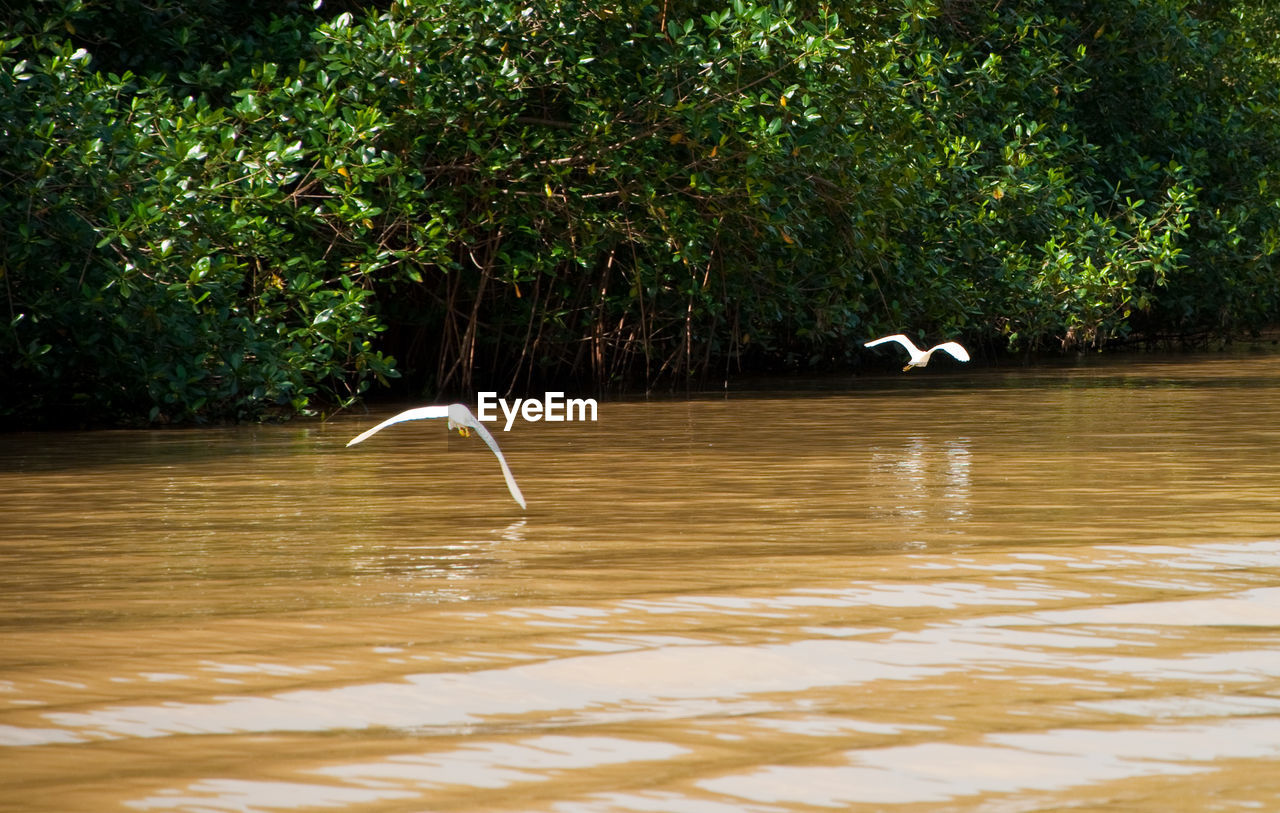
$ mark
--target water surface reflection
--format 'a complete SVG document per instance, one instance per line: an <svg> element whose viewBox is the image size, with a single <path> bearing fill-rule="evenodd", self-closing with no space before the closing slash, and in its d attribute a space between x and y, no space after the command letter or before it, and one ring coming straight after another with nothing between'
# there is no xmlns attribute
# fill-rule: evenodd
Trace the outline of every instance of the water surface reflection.
<svg viewBox="0 0 1280 813"><path fill-rule="evenodd" d="M21 810L280 811L790 811L817 807L876 810L1177 809L1193 797L1225 809L1280 806L1280 505L1274 498L1280 477L1280 358L1250 355L1229 368L1206 361L1011 373L977 371L680 401L602 403L599 424L525 425L499 438L531 506L520 513L480 444L409 429L375 454L348 454L342 444L371 419L353 415L324 424L213 430L7 436L2 442L0 570L0 802Z"/></svg>

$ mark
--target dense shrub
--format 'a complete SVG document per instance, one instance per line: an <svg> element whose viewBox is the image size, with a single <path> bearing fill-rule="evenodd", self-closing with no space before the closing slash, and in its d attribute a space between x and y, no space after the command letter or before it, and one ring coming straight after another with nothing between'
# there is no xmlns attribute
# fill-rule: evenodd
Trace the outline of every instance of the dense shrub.
<svg viewBox="0 0 1280 813"><path fill-rule="evenodd" d="M8 227L2 258L9 319L2 346L9 365L4 411L29 421L179 420L256 417L267 411L306 411L314 398L333 403L357 394L372 377L390 375L390 362L370 345L380 326L370 313L370 292L353 282L364 272L368 253L348 222L359 219L340 205L336 213L316 211L302 202L318 155L359 149L369 133L321 126L323 101L295 84L277 94L294 102L263 114L254 107L254 87L275 81L275 64L260 64L246 77L235 108L215 107L199 96L175 97L162 77L93 72L91 53L45 31L1 43L0 120L10 122L0 137L0 216ZM68 17L60 28L77 30Z"/></svg>
<svg viewBox="0 0 1280 813"><path fill-rule="evenodd" d="M9 314L0 347L12 370L2 411L25 420L239 418L341 403L402 370L413 391L524 387L543 380L651 384L738 369L804 368L851 364L865 337L886 329L964 337L987 348L1096 346L1125 336L1223 336L1275 323L1280 300L1275 264L1280 235L1276 14L1260 3L1142 0L795 5L785 2L587 4L565 0L279 4L175 3L165 12L131 1L44 0L19 7L0 59L0 216L10 234L0 251Z"/></svg>

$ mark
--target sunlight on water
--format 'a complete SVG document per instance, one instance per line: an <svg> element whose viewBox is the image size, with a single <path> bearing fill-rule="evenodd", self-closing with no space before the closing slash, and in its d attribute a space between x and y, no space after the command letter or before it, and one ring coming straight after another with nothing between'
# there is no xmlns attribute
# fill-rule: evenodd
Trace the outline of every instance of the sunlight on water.
<svg viewBox="0 0 1280 813"><path fill-rule="evenodd" d="M36 811L677 811L1130 809L1276 809L1280 794L1280 357L1241 356L1224 379L1213 361L917 376L681 401L602 403L598 424L522 425L498 437L530 504L527 514L512 503L490 454L481 444L410 424L368 450L343 448L374 416L278 427L12 436L0 440L0 760L0 809Z"/></svg>
<svg viewBox="0 0 1280 813"><path fill-rule="evenodd" d="M941 802L980 794L1054 790L1154 774L1181 775L1200 773L1212 768L1187 763L1232 758L1280 758L1280 743L1273 720L1246 720L1224 725L1173 726L1096 730L1060 729L1030 734L990 735L982 745L928 744L863 750L846 755L850 764L830 767L770 767L745 776L733 776L700 782L703 788L729 796L760 802L794 803L832 807L858 803Z"/></svg>

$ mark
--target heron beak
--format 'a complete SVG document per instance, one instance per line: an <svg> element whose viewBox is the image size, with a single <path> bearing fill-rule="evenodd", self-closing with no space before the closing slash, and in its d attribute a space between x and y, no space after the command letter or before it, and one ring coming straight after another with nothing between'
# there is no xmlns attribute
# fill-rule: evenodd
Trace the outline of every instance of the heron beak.
<svg viewBox="0 0 1280 813"><path fill-rule="evenodd" d="M904 372L910 370L915 365L909 364L908 364L902 368Z"/></svg>

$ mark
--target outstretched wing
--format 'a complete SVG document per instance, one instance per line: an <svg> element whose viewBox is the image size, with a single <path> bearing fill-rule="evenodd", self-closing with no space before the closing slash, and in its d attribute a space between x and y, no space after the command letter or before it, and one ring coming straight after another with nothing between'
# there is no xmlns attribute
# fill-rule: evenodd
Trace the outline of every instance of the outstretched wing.
<svg viewBox="0 0 1280 813"><path fill-rule="evenodd" d="M938 345L932 350L943 350L962 362L966 362L970 360L970 356L966 349L957 342L947 342Z"/></svg>
<svg viewBox="0 0 1280 813"><path fill-rule="evenodd" d="M864 347L872 347L889 342L896 342L902 345L913 358L919 355L921 351L912 343L908 337L902 334L895 334L871 341L865 343Z"/></svg>
<svg viewBox="0 0 1280 813"><path fill-rule="evenodd" d="M392 417L355 437L347 443L348 447L359 443L386 427L400 422L423 419L447 417L449 408L445 406L427 406L408 410Z"/></svg>
<svg viewBox="0 0 1280 813"><path fill-rule="evenodd" d="M526 502L495 439L487 429L464 405L454 404L449 407L450 417L455 424L467 426L475 431L497 457L509 490L512 496L523 508L527 508Z"/></svg>

